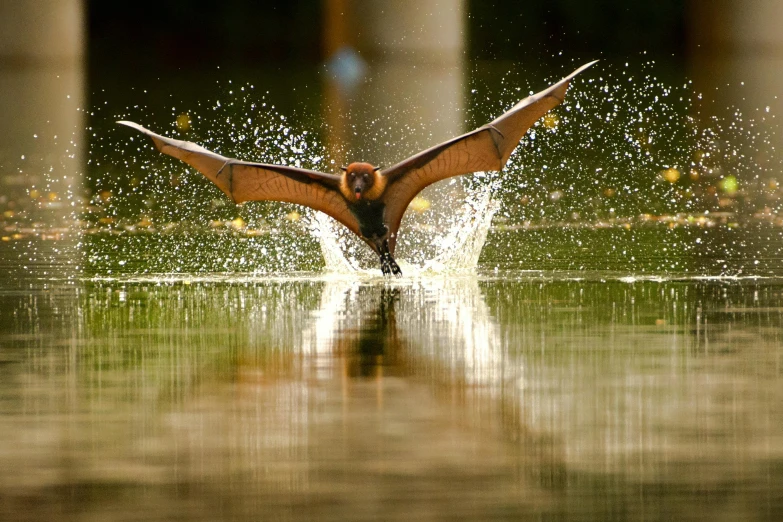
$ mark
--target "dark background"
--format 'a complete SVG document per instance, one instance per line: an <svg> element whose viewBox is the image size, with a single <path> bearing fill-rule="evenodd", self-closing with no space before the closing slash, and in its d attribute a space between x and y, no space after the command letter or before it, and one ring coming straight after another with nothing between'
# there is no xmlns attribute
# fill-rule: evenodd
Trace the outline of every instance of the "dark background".
<svg viewBox="0 0 783 522"><path fill-rule="evenodd" d="M324 60L322 42L322 0L272 1L223 0L219 2L199 0L126 0L118 1L90 0L88 6L89 49L91 66L132 65L152 68L159 67L202 68L206 65L264 65L288 62L315 63ZM472 59L520 60L551 51L575 51L607 55L618 53L626 55L641 51L663 55L680 54L685 46L685 0L659 0L655 2L629 2L625 0L556 0L544 2L522 2L518 0L469 0L467 5L468 19L468 57Z"/></svg>

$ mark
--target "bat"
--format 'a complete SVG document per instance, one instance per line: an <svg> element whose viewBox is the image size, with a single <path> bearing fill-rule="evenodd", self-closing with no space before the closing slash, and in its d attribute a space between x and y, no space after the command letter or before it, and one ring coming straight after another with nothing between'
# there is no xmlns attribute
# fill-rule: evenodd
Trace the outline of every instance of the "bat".
<svg viewBox="0 0 783 522"><path fill-rule="evenodd" d="M150 137L158 150L185 162L200 172L236 203L261 200L272 200L300 204L328 214L366 242L379 257L383 275L401 275L401 271L393 256L402 218L409 204L420 191L431 184L449 177L484 171L501 171L524 134L543 115L563 101L571 79L595 63L595 61L583 66L550 87L522 100L496 119L474 130L422 151L384 170L364 162L354 162L343 168L340 175L287 166L249 162L222 156L193 143L164 137L130 121L116 122L137 130Z"/></svg>

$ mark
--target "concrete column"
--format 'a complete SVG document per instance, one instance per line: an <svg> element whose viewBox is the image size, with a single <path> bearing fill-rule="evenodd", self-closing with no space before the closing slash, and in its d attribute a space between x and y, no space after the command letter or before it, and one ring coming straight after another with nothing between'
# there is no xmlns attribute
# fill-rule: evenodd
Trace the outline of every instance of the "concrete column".
<svg viewBox="0 0 783 522"><path fill-rule="evenodd" d="M338 162L365 161L382 167L389 166L422 149L465 132L465 72L466 0L325 0L325 46L328 71L326 89L326 118L332 132L329 140L332 157ZM440 222L437 215L452 215L459 204L453 193L462 185L452 185L446 196L434 186L423 194L432 206L420 215L409 211L402 226L422 230ZM407 249L400 243L397 254L404 257L413 250L429 257L433 252L426 252L431 239L423 237L415 249Z"/></svg>
<svg viewBox="0 0 783 522"><path fill-rule="evenodd" d="M52 225L63 226L63 217L71 212L69 193L80 186L85 153L83 112L84 102L84 9L82 0L0 0L0 116L0 208L5 216L25 214L30 219L41 220L39 215L54 215Z"/></svg>
<svg viewBox="0 0 783 522"><path fill-rule="evenodd" d="M762 118L770 119L766 112L767 105L771 113L783 117L783 62L783 3L779 0L691 0L689 12L690 60L689 68L697 90L702 92L707 110L722 111L730 105L740 108L745 115L758 120ZM714 100L714 108L708 107Z"/></svg>

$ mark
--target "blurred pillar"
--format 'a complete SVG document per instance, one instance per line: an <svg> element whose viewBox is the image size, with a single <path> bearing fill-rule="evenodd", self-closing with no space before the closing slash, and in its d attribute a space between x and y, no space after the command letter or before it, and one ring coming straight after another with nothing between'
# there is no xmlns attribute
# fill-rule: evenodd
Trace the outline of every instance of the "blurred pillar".
<svg viewBox="0 0 783 522"><path fill-rule="evenodd" d="M696 91L704 93L704 102L708 111L720 113L730 106L739 107L746 116L759 120L765 116L767 105L772 113L783 114L783 75L779 74L783 67L783 3L779 0L691 0L689 9L690 71L695 83Z"/></svg>
<svg viewBox="0 0 783 522"><path fill-rule="evenodd" d="M461 0L324 0L324 45L328 71L326 87L326 119L329 124L329 146L332 157L336 162L366 161L382 167L387 167L422 149L464 132L465 73L466 1ZM432 203L427 220L432 224L432 219L439 211L451 197L438 196L438 190L429 190L424 194ZM406 222L415 216L406 215Z"/></svg>
<svg viewBox="0 0 783 522"><path fill-rule="evenodd" d="M777 160L783 147L783 135L775 128L783 111L783 48L783 3L779 0L690 0L688 33L690 40L689 72L694 82L695 91L702 94L700 106L701 117L718 116L726 130L735 124L753 134L750 138L725 132L727 142L716 141L717 157L725 156L734 158L729 149L741 147L746 158L730 162L720 175L735 175L739 181L738 197L724 193L719 200L719 209L734 212L759 212L776 208L780 202L779 192L773 189L782 180ZM719 227L713 233L713 245L730 244L737 253L744 251L748 259L763 257L766 247L759 249L758 245L769 245L769 237L764 228L746 227L741 245L736 243L736 235ZM703 245L695 249L703 256L715 256L711 246ZM769 144L756 138L766 133L770 137ZM741 120L734 114L737 108L742 112ZM711 123L705 121L704 126L709 127Z"/></svg>
<svg viewBox="0 0 783 522"><path fill-rule="evenodd" d="M365 154L382 155L381 161L397 160L414 151L405 144L390 143L391 148L374 145L386 130L387 123L398 129L410 125L414 127L400 134L424 146L444 140L463 130L465 27L466 16L464 0L400 0L392 3L382 0L325 0L325 51L330 71L327 89L331 102L335 102L339 114L333 114L334 121L350 118L353 125L362 124L361 131L350 145Z"/></svg>
<svg viewBox="0 0 783 522"><path fill-rule="evenodd" d="M0 207L6 216L23 214L36 220L52 218L50 225L63 226L63 218L71 213L72 192L79 190L85 152L83 114L80 109L84 107L84 8L82 0L0 0L0 121Z"/></svg>

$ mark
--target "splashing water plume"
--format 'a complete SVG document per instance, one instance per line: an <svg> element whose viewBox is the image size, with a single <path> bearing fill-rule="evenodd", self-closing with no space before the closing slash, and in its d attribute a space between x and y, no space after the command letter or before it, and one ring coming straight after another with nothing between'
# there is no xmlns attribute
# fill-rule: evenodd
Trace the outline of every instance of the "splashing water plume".
<svg viewBox="0 0 783 522"><path fill-rule="evenodd" d="M427 272L449 272L471 270L475 269L498 205L492 198L492 187L488 185L477 189L470 193L462 205L447 222L445 235L436 235L433 245L437 254L434 258L428 260L425 256L408 251L416 257L401 258L399 262L406 275ZM347 272L362 271L373 273L377 270L375 257L358 238L346 232L342 226L324 214L316 213L314 221L314 233L319 239L327 270L337 272ZM405 231L416 235L416 231Z"/></svg>
<svg viewBox="0 0 783 522"><path fill-rule="evenodd" d="M472 270L479 264L497 268L615 269L636 272L678 272L737 273L763 269L778 270L774 260L781 258L781 159L775 147L774 114L763 111L755 121L736 111L729 120L703 115L690 81L672 87L656 78L654 61L632 67L601 64L592 74L575 80L563 104L536 123L523 139L502 173L485 173L446 181L464 186L465 200L442 208L407 211L397 251L405 273ZM104 129L95 132L90 162L91 200L83 219L88 268L98 273L223 272L275 273L321 269L339 272L366 270L373 274L378 261L367 246L325 215L288 204L265 202L234 206L197 173L149 151L146 140L122 135L127 145L116 151L117 134ZM328 131L322 122L314 126L319 132L298 129L249 84L237 88L230 81L222 100L185 109L175 106L161 119L145 107L131 107L106 117L96 108L97 119L140 119L165 134L192 141L228 156L331 172L338 170L318 135ZM476 70L469 105L474 109L464 128L474 128L559 76L522 78L519 71L506 73L500 90L483 86L481 71ZM352 151L372 159L377 150Z"/></svg>

